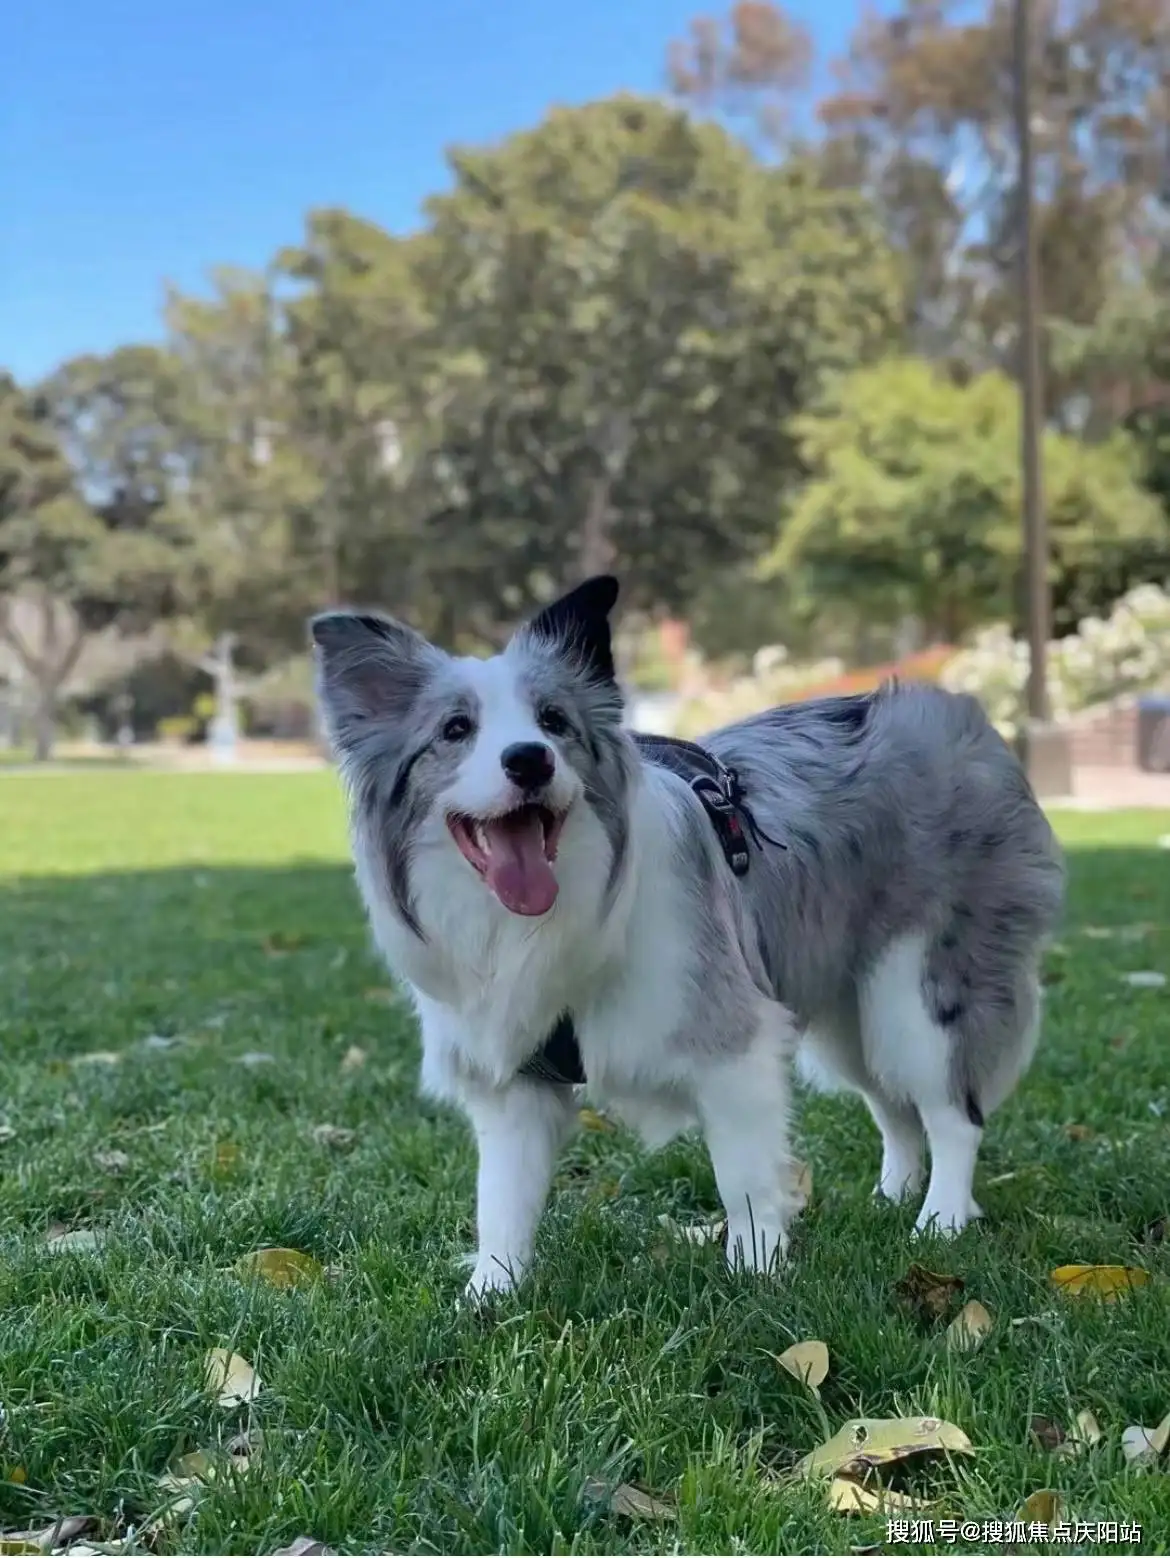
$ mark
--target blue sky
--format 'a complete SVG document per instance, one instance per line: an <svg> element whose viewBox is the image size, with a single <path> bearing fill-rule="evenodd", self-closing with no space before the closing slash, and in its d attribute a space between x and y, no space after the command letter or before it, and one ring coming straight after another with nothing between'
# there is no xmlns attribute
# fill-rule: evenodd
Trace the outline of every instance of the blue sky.
<svg viewBox="0 0 1170 1558"><path fill-rule="evenodd" d="M552 102L580 102L619 89L658 91L666 45L698 10L722 11L718 0L588 0L582 5L535 0L439 0L420 6L396 0L67 0L31 2L6 13L4 85L0 103L0 365L31 381L68 356L157 335L164 280L194 291L214 264L262 265L280 245L298 240L307 209L341 204L399 231L415 225L421 200L445 183L444 147L493 140L536 122ZM857 0L792 0L827 53L842 47L858 11Z"/></svg>

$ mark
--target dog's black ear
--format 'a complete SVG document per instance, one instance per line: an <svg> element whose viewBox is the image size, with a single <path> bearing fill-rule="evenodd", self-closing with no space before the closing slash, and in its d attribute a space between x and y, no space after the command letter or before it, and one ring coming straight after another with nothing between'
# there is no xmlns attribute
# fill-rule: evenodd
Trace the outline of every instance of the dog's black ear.
<svg viewBox="0 0 1170 1558"><path fill-rule="evenodd" d="M543 609L528 626L528 632L537 639L565 648L579 658L592 677L613 683L615 676L609 615L619 595L619 581L611 575L599 575L587 580Z"/></svg>
<svg viewBox="0 0 1170 1558"><path fill-rule="evenodd" d="M380 613L336 610L315 615L308 626L315 649L318 696L327 727L334 739L343 744L371 722L391 720L408 712L439 652L418 632Z"/></svg>

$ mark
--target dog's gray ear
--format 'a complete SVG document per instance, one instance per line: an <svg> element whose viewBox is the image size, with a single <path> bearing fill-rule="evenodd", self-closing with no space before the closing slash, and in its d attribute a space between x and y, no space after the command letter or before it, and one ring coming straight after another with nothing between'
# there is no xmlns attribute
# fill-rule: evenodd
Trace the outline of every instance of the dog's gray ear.
<svg viewBox="0 0 1170 1558"><path fill-rule="evenodd" d="M309 624L315 651L318 696L326 722L334 739L343 744L371 722L393 720L409 711L438 653L421 634L389 617L373 612L338 610L317 614Z"/></svg>
<svg viewBox="0 0 1170 1558"><path fill-rule="evenodd" d="M612 575L599 575L587 580L543 609L529 624L527 630L533 637L570 652L578 659L593 679L608 682L616 681L609 616L619 595L619 583Z"/></svg>

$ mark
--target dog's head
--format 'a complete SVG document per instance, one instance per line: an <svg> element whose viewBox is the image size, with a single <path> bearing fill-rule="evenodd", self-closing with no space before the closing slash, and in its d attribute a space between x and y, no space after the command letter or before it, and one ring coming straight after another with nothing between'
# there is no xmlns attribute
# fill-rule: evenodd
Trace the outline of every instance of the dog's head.
<svg viewBox="0 0 1170 1558"><path fill-rule="evenodd" d="M624 792L628 768L621 730L622 698L615 679L609 616L618 594L617 580L604 575L588 581L547 607L517 632L503 653L486 660L450 657L409 627L380 614L333 610L312 620L319 702L327 732L368 828L379 841L397 907L416 931L409 877L412 850L443 847L455 851L506 909L517 915L542 916L551 909L559 891L555 863L563 831L575 808L592 805L613 838L613 815Z"/></svg>

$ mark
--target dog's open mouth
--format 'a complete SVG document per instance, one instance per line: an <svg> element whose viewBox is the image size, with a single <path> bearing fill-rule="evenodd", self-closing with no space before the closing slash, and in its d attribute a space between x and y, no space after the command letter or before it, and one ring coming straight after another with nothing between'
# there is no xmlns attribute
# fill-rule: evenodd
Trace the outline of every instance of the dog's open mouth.
<svg viewBox="0 0 1170 1558"><path fill-rule="evenodd" d="M552 867L566 813L557 813L542 805L527 804L501 815L488 818L477 818L455 813L447 815L447 824L459 850L484 879L501 903L512 913L527 916L541 916L553 906L559 889Z"/></svg>

